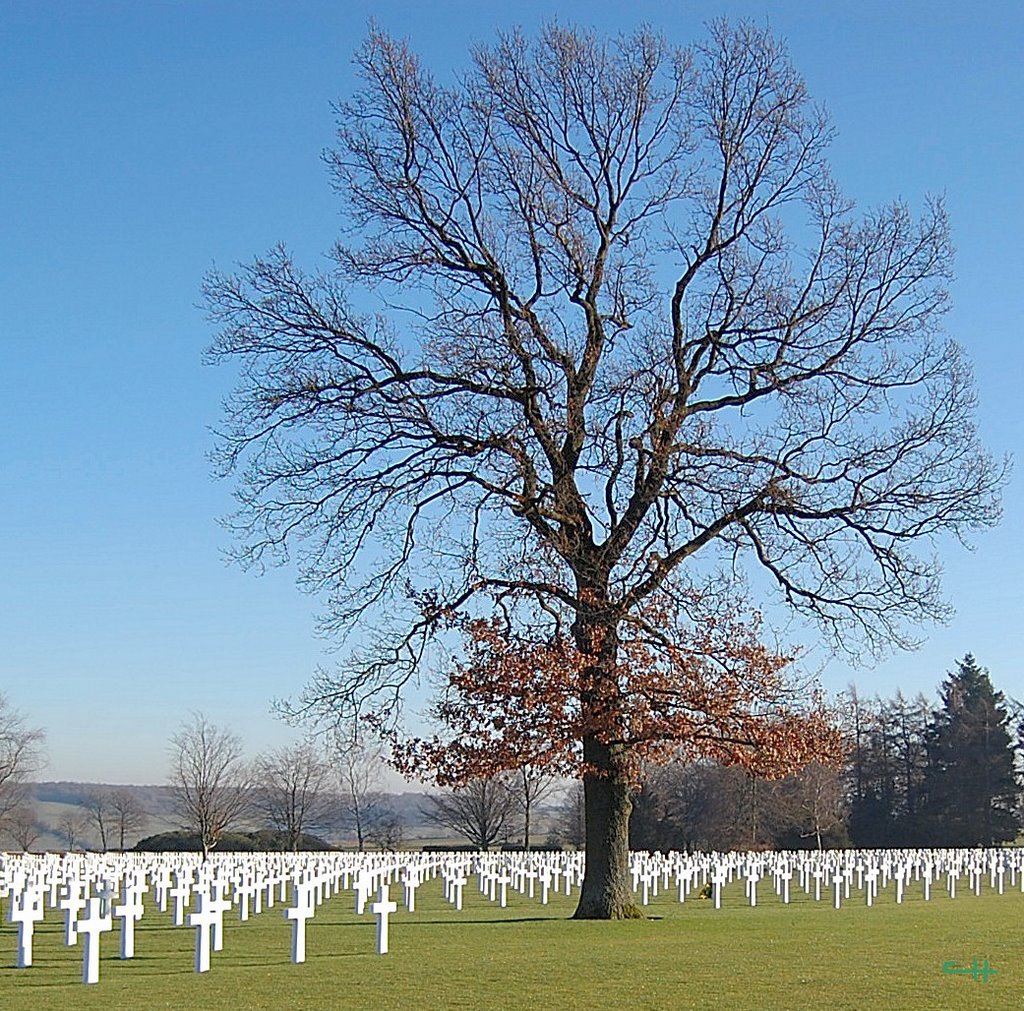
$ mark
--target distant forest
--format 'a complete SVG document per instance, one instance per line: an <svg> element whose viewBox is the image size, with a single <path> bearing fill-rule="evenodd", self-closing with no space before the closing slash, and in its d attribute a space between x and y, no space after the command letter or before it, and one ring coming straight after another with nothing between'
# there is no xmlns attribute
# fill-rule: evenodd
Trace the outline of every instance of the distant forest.
<svg viewBox="0 0 1024 1011"><path fill-rule="evenodd" d="M937 705L922 696L864 699L852 688L843 699L839 714L848 743L846 766L836 770L813 764L799 774L773 782L751 778L741 770L708 763L674 764L650 768L635 799L630 844L637 849L702 849L840 847L952 847L989 846L1013 842L1021 832L1024 738L1020 707L994 688L988 673L968 654L941 685Z"/></svg>

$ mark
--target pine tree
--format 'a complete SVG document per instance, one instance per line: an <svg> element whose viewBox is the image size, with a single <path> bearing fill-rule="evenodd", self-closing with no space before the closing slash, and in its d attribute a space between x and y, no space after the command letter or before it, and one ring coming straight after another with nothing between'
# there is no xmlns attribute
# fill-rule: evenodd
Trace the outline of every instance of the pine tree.
<svg viewBox="0 0 1024 1011"><path fill-rule="evenodd" d="M1009 727L1010 719L1003 694L994 690L987 670L978 666L972 654L967 654L942 685L942 707L934 713L928 737L929 768L925 779L926 809L932 844L953 846L992 845L1015 839L1018 826L1015 810L1017 787L1014 770L1014 753Z"/></svg>

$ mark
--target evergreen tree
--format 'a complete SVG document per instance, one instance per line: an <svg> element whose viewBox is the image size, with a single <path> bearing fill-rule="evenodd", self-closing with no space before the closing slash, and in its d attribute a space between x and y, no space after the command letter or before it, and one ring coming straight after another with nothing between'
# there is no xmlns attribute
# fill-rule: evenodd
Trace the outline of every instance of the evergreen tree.
<svg viewBox="0 0 1024 1011"><path fill-rule="evenodd" d="M892 805L885 799L879 759L885 755L885 742L881 724L881 703L877 700L865 700L861 698L855 686L851 684L848 693L849 704L847 728L849 762L848 811L849 834L853 845L864 847L888 845L892 818Z"/></svg>
<svg viewBox="0 0 1024 1011"><path fill-rule="evenodd" d="M953 846L994 845L1015 839L1018 827L1015 810L1017 788L1014 769L1014 752L1009 727L1010 719L1003 693L994 690L987 670L980 668L972 655L968 653L942 685L942 707L934 713L928 736L929 767L925 779L926 812L931 844Z"/></svg>
<svg viewBox="0 0 1024 1011"><path fill-rule="evenodd" d="M928 827L921 808L922 794L929 761L927 746L929 726L929 705L924 695L908 701L898 690L895 699L886 704L893 740L895 796L894 821L894 840L890 845L913 846L927 844Z"/></svg>
<svg viewBox="0 0 1024 1011"><path fill-rule="evenodd" d="M923 764L923 758L914 756L915 747L924 756L924 717L919 726L913 729L908 702L898 692L896 700L890 701L877 698L867 703L857 699L854 715L849 823L850 836L855 845L870 847L896 847L916 844L917 825L908 816L912 807L909 792L920 788L912 774L913 766Z"/></svg>

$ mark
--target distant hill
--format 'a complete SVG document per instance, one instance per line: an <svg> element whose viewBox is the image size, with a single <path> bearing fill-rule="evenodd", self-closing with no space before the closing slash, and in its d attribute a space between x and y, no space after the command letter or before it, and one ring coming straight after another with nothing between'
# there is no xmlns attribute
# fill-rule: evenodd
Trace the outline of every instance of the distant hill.
<svg viewBox="0 0 1024 1011"><path fill-rule="evenodd" d="M185 828L178 814L174 789L167 785L145 785L46 781L30 784L38 837L30 848L35 851L60 851L68 848L69 832L73 834L75 849L99 850L101 843L94 816L90 813L90 797L98 792L119 791L130 795L144 814L138 826L124 838L127 849L147 837L177 832ZM383 794L386 804L401 825L401 845L414 847L430 845L447 846L466 842L458 834L430 822L424 811L428 801L424 792L410 791ZM342 848L355 847L355 832L343 821L341 803L335 805L338 815L332 823L310 826L310 830L331 844ZM555 806L543 805L535 812L533 839L535 844L541 843L560 816ZM254 819L237 825L238 832L252 832L268 828L267 824ZM117 846L118 840L108 825L107 846ZM507 841L518 842L514 827ZM1 849L9 840L0 840Z"/></svg>
<svg viewBox="0 0 1024 1011"><path fill-rule="evenodd" d="M141 826L124 840L129 848L145 837L178 830L183 827L178 816L174 789L167 785L147 785L46 781L31 784L31 793L37 816L37 825L40 835L32 849L60 850L67 847L67 827L75 823L75 848L99 848L99 834L89 810L90 799L95 793L117 790L130 794L145 814ZM385 795L388 805L402 823L404 841L436 842L438 834L445 831L429 823L423 813L425 794L410 791ZM321 829L321 834L332 843L344 846L354 844L354 835L341 825ZM252 825L245 828L258 828L262 826Z"/></svg>
<svg viewBox="0 0 1024 1011"><path fill-rule="evenodd" d="M131 794L148 814L155 817L165 816L172 817L175 811L175 803L173 789L166 785L133 785L58 781L37 783L32 786L33 797L38 802L77 806L87 806L89 796L97 792L118 790Z"/></svg>

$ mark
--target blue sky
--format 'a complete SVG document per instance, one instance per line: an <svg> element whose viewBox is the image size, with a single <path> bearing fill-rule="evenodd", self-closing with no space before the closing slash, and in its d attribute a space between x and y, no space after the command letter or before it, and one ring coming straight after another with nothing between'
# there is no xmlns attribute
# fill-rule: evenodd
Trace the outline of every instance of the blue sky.
<svg viewBox="0 0 1024 1011"><path fill-rule="evenodd" d="M948 329L964 343L976 367L982 433L992 451L1021 457L1024 293L1024 63L1024 6L1017 3L872 2L734 3L521 3L512 21L505 6L475 3L137 2L6 0L0 34L0 690L49 734L49 777L139 783L165 780L167 739L192 708L235 727L254 752L292 737L269 712L270 699L297 692L318 662L331 662L314 633L316 602L298 592L287 569L257 578L224 564L227 536L215 522L231 508L230 487L213 479L205 456L231 374L200 363L211 333L196 305L202 274L214 264L226 269L284 240L308 266L331 245L341 218L318 155L332 140L331 102L351 91L350 58L372 14L385 29L407 37L441 75L464 65L468 46L515 22L530 30L549 17L615 32L648 21L682 44L700 37L704 21L720 14L766 21L784 38L815 99L827 105L839 135L831 153L835 176L863 206L901 196L917 206L927 193L945 193L959 255ZM1021 477L1007 488L1003 525L979 538L976 552L949 551L944 586L959 615L950 626L928 630L923 649L858 672L837 661L825 665L825 686L838 690L853 678L865 694L932 691L956 658L971 650L1005 692L1023 697Z"/></svg>

